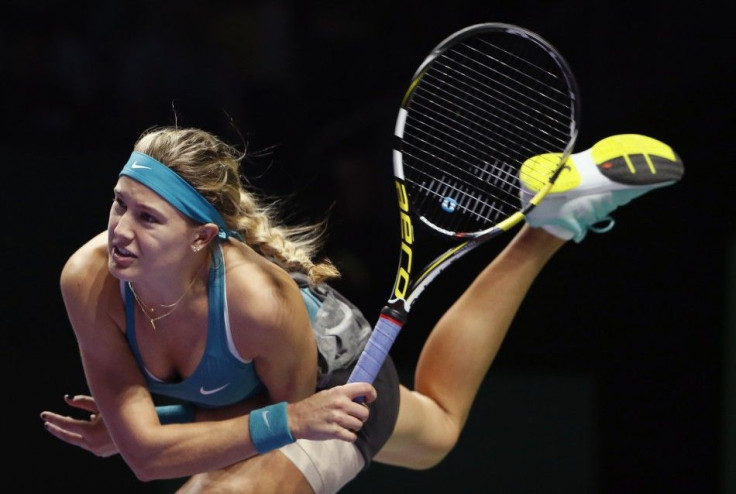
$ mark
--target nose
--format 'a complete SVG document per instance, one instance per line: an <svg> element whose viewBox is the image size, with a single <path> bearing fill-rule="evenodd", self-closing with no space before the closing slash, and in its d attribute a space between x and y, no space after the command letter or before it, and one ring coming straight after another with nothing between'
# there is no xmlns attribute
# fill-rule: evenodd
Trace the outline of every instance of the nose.
<svg viewBox="0 0 736 494"><path fill-rule="evenodd" d="M125 211L120 215L112 219L111 227L114 234L119 237L127 239L132 239L134 235L133 223L133 219L129 211Z"/></svg>

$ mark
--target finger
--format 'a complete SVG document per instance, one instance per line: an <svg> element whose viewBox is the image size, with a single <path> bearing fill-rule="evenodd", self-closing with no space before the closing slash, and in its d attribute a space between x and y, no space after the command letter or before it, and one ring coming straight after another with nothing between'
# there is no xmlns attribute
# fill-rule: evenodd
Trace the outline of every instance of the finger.
<svg viewBox="0 0 736 494"><path fill-rule="evenodd" d="M341 439L348 440L353 440L354 433L360 430L363 426L369 415L369 411L367 407L349 400L349 405L344 407L340 410L335 410L329 414L332 416L327 420L337 426L333 432L338 433Z"/></svg>
<svg viewBox="0 0 736 494"><path fill-rule="evenodd" d="M89 451L83 436L61 427L51 422L45 422L44 426L47 431L59 439L67 443L84 449Z"/></svg>
<svg viewBox="0 0 736 494"><path fill-rule="evenodd" d="M67 416L60 415L52 412L43 412L41 415L41 419L47 424L51 424L58 428L65 429L77 434L81 434L90 427L91 423L87 420L82 420Z"/></svg>
<svg viewBox="0 0 736 494"><path fill-rule="evenodd" d="M350 432L355 433L359 431L363 426L365 421L359 418L350 415L346 415L342 422L342 427Z"/></svg>
<svg viewBox="0 0 736 494"><path fill-rule="evenodd" d="M343 385L344 391L351 400L355 400L356 398L361 397L367 402L371 402L376 399L377 393L372 384L363 382L356 382Z"/></svg>
<svg viewBox="0 0 736 494"><path fill-rule="evenodd" d="M345 425L336 424L337 426L334 430L332 435L334 438L349 442L354 442L357 440L357 436L356 431L360 429L360 426L354 430L349 427Z"/></svg>
<svg viewBox="0 0 736 494"><path fill-rule="evenodd" d="M369 408L365 403L359 402L352 402L351 408L348 410L351 415L362 423L368 420L370 412Z"/></svg>
<svg viewBox="0 0 736 494"><path fill-rule="evenodd" d="M63 397L67 404L73 407L94 413L100 412L94 400L91 396L83 395L76 395L72 396L66 395Z"/></svg>
<svg viewBox="0 0 736 494"><path fill-rule="evenodd" d="M377 393L376 389L372 386L371 387L369 393L365 395L363 395L364 399L364 405L368 403L370 403L376 400L377 398Z"/></svg>

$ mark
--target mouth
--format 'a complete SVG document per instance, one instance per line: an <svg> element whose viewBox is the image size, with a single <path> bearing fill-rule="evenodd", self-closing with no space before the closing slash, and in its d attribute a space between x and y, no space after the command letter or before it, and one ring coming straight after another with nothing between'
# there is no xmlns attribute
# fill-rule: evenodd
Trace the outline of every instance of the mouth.
<svg viewBox="0 0 736 494"><path fill-rule="evenodd" d="M121 258L137 258L137 256L133 254L133 253L122 247L117 246L113 246L111 250L114 257Z"/></svg>

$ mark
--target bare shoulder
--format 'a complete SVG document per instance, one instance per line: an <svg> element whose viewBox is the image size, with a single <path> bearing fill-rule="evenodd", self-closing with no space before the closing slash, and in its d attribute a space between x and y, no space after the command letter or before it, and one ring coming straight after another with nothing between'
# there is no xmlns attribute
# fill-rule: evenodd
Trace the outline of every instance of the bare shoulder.
<svg viewBox="0 0 736 494"><path fill-rule="evenodd" d="M117 310L121 304L114 302L121 299L117 288L117 281L108 271L107 241L106 232L97 235L83 245L69 257L62 270L60 280L60 286L66 309L74 327L78 333L81 328L90 327L88 319L97 319L101 314L114 315L117 320L122 314L122 309ZM120 311L120 316L114 314Z"/></svg>
<svg viewBox="0 0 736 494"><path fill-rule="evenodd" d="M62 270L61 276L62 288L69 283L78 283L88 279L90 274L101 269L107 269L107 244L106 233L104 232L97 235L88 241L74 252L66 262Z"/></svg>
<svg viewBox="0 0 736 494"><path fill-rule="evenodd" d="M226 247L225 254L228 299L228 305L231 319L246 335L251 344L264 343L272 338L277 340L297 336L306 328L311 332L305 307L297 285L287 272L245 246L231 246Z"/></svg>

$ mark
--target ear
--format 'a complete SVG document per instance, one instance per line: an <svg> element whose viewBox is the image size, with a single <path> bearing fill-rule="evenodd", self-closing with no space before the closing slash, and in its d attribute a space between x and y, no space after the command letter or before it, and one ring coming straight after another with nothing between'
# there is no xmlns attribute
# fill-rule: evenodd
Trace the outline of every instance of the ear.
<svg viewBox="0 0 736 494"><path fill-rule="evenodd" d="M216 238L219 232L219 227L213 223L207 223L196 227L195 232L196 235L191 245L192 250L196 253L205 248Z"/></svg>

